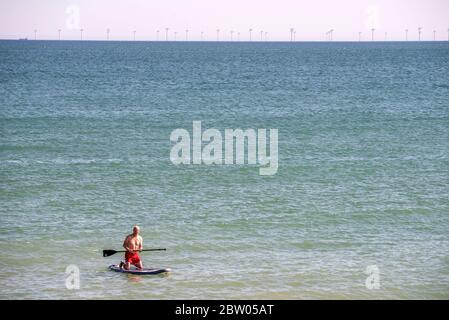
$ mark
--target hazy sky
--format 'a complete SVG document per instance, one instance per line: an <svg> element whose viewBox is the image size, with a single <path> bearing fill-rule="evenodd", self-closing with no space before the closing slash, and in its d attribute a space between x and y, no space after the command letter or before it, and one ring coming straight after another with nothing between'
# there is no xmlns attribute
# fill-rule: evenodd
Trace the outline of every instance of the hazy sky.
<svg viewBox="0 0 449 320"><path fill-rule="evenodd" d="M356 40L360 31L364 40L371 39L371 27L376 28L376 40L383 40L387 31L389 40L402 40L406 37L404 29L408 28L410 41L418 38L417 28L421 26L423 40L433 40L433 30L437 30L436 37L440 40L447 40L449 25L449 0L247 0L68 0L0 0L0 38L18 38L27 37L34 40L34 30L37 29L37 39L57 39L59 28L63 39L79 39L82 27L84 39L106 39L106 29L110 28L110 38L114 40L133 40L133 30L136 30L136 40L156 40L156 30L160 29L160 40L165 39L165 28L169 27L169 37L172 41L176 30L178 40L185 40L185 30L189 28L189 40L198 40L203 30L205 40L216 40L216 30L220 28L220 40L230 40L230 30L235 30L234 37L235 41L239 31L241 40L249 40L249 28L253 29L253 40L260 40L260 30L268 32L268 40L289 40L292 26L296 31L296 40L324 40L326 30L334 29L334 40Z"/></svg>

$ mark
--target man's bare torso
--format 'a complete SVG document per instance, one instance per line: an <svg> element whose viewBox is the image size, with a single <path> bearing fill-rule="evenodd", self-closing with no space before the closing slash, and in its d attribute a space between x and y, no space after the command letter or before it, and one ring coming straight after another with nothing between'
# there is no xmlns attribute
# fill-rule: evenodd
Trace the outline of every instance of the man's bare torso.
<svg viewBox="0 0 449 320"><path fill-rule="evenodd" d="M142 247L142 238L140 235L134 236L133 234L129 234L131 235L128 235L125 241L125 243L126 247L134 251L135 250L140 250Z"/></svg>

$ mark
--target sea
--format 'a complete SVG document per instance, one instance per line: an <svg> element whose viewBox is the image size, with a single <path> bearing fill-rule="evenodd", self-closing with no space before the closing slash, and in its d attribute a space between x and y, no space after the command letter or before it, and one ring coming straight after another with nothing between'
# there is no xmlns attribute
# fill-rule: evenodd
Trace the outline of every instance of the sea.
<svg viewBox="0 0 449 320"><path fill-rule="evenodd" d="M185 42L15 41L1 40L0 53L0 299L449 299L449 42ZM265 177L254 164L174 164L169 155L175 143L169 139L175 129L184 129L192 135L193 121L201 121L202 129L268 129L278 129L278 171ZM123 239L139 224L145 248L167 248L163 251L140 253L145 267L172 268L172 273L161 276L126 275L108 270L108 266L120 262L122 253L103 258L102 249L122 250Z"/></svg>

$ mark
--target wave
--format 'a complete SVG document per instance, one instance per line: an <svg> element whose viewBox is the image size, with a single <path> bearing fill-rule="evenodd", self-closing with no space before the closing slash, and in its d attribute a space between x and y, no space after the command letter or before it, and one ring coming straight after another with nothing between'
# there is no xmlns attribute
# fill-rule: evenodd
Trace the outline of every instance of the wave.
<svg viewBox="0 0 449 320"><path fill-rule="evenodd" d="M23 165L23 166L39 164L64 165L72 165L95 164L119 164L129 162L129 160L113 158L103 159L96 158L86 159L82 158L70 159L57 158L55 159L42 160L30 159L22 159L4 160L0 160L0 164L13 165Z"/></svg>

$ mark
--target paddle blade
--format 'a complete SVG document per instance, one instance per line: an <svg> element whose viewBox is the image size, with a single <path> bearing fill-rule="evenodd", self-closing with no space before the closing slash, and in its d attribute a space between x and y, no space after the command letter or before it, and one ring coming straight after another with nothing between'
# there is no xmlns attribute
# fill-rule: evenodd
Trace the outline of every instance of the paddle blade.
<svg viewBox="0 0 449 320"><path fill-rule="evenodd" d="M117 253L117 251L113 250L103 250L103 257L107 257L113 255Z"/></svg>

